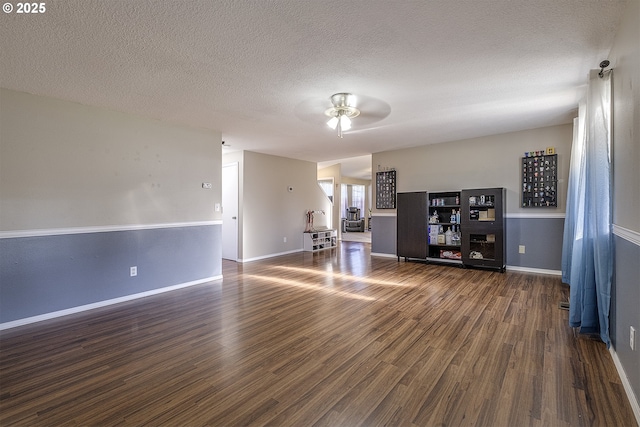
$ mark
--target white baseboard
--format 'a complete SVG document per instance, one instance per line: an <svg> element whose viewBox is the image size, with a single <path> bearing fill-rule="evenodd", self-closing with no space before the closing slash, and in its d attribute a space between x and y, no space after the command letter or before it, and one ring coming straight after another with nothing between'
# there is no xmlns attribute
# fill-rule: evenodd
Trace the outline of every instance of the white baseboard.
<svg viewBox="0 0 640 427"><path fill-rule="evenodd" d="M628 378L613 346L610 346L609 350L622 383L630 404L634 413L636 419L636 423L640 426L640 404L632 388Z"/></svg>
<svg viewBox="0 0 640 427"><path fill-rule="evenodd" d="M373 253L373 252L369 255L373 256L382 257L393 258L397 258L397 255L393 254L381 253Z"/></svg>
<svg viewBox="0 0 640 427"><path fill-rule="evenodd" d="M553 270L534 268L517 266L513 266L507 265L506 268L509 271L516 271L532 273L539 274L543 274L561 276L563 271L557 270Z"/></svg>
<svg viewBox="0 0 640 427"><path fill-rule="evenodd" d="M301 252L304 250L302 249L297 249L293 250L284 252L265 255L257 257L250 258L244 259L238 259L237 263L238 262L242 263L260 260L289 254L294 253Z"/></svg>
<svg viewBox="0 0 640 427"><path fill-rule="evenodd" d="M77 313L124 302L149 296L167 292L208 282L223 279L222 275L215 276L179 284L116 298L57 311L3 323L0 324L0 330L4 330L51 319Z"/></svg>

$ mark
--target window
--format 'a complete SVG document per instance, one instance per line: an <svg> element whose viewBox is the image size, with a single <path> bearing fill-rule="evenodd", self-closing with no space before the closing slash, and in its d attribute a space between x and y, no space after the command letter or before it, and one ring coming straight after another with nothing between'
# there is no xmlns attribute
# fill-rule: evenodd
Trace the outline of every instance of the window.
<svg viewBox="0 0 640 427"><path fill-rule="evenodd" d="M331 179L326 179L318 180L319 185L332 203L333 203L334 198L334 191L333 193L334 183L333 178L329 178Z"/></svg>
<svg viewBox="0 0 640 427"><path fill-rule="evenodd" d="M351 187L352 193L352 197L351 206L360 208L361 215L364 216L365 212L365 185L352 185Z"/></svg>
<svg viewBox="0 0 640 427"><path fill-rule="evenodd" d="M342 217L346 217L346 212L349 207L355 207L360 208L360 214L362 218L366 215L365 206L365 194L366 188L364 185L350 184L341 184L341 203L340 208Z"/></svg>

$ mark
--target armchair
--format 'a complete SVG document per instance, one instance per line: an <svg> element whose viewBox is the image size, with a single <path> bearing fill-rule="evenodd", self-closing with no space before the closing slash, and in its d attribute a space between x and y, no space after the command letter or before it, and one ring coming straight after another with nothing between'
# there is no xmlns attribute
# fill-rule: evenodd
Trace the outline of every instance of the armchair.
<svg viewBox="0 0 640 427"><path fill-rule="evenodd" d="M347 210L346 226L345 228L348 233L352 231L357 232L365 232L365 221L360 216L360 209L356 207L348 207Z"/></svg>

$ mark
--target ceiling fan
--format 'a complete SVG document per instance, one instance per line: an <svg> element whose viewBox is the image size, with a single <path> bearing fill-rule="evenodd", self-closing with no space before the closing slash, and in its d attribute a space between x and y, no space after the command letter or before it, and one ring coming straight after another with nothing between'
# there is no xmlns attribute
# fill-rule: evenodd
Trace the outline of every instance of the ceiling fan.
<svg viewBox="0 0 640 427"><path fill-rule="evenodd" d="M356 107L357 99L353 94L347 93L335 93L330 99L333 106L325 111L324 114L330 118L326 125L333 129L337 129L338 137L343 138L343 131L348 131L351 127L351 119L360 115L360 110Z"/></svg>
<svg viewBox="0 0 640 427"><path fill-rule="evenodd" d="M358 95L346 92L339 92L329 97L329 103L326 98L307 98L295 106L295 114L299 119L317 126L323 124L338 132L337 136L342 138L344 133L353 133L371 129L371 125L384 119L390 115L391 107L384 101L365 95Z"/></svg>

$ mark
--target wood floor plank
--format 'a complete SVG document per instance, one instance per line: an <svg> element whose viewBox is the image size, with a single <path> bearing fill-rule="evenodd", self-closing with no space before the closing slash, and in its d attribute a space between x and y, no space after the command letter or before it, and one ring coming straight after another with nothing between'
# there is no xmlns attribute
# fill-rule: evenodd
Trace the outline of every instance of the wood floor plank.
<svg viewBox="0 0 640 427"><path fill-rule="evenodd" d="M77 425L301 426L306 425L401 426L462 425L485 426L527 426L635 425L633 414L608 351L603 343L578 335L568 326L568 312L557 307L568 298L568 289L557 277L508 271L504 273L407 262L369 256L370 244L342 242L338 249L317 253L298 253L242 264L223 261L224 279L5 331L0 334L0 425L25 426Z"/></svg>

